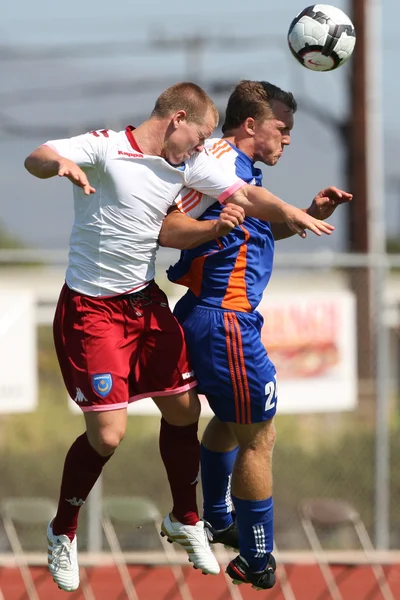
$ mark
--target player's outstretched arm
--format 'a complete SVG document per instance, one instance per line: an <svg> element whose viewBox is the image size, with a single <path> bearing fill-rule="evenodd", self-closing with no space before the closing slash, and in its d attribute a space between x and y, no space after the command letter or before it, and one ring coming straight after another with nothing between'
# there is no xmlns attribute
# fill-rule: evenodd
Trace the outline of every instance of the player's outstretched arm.
<svg viewBox="0 0 400 600"><path fill-rule="evenodd" d="M310 230L317 235L327 234L328 235L334 230L333 226L323 221L317 219L298 208L285 202L264 188L246 184L227 199L227 202L236 204L245 210L246 216L250 216L274 223L285 223L292 232L297 234L304 238L306 237L306 230Z"/></svg>
<svg viewBox="0 0 400 600"><path fill-rule="evenodd" d="M43 145L35 149L25 160L24 165L28 172L37 177L43 179L50 178L55 176L66 177L75 185L82 188L85 194L90 194L96 191L89 183L87 176L81 168L74 162L61 156L49 146Z"/></svg>
<svg viewBox="0 0 400 600"><path fill-rule="evenodd" d="M301 209L316 219L323 220L329 218L339 205L347 203L351 201L353 197L350 193L344 191L333 186L331 186L319 192L313 200L312 203L308 209ZM286 223L271 223L271 229L275 239L276 240L280 240L285 239L294 235L294 232L288 227Z"/></svg>
<svg viewBox="0 0 400 600"><path fill-rule="evenodd" d="M159 242L161 246L174 248L182 250L194 248L202 244L217 238L227 235L237 226L243 223L245 215L243 209L232 204L223 208L219 216L218 220L209 220L199 221L188 216L181 212L175 207L170 210L163 222L159 237Z"/></svg>

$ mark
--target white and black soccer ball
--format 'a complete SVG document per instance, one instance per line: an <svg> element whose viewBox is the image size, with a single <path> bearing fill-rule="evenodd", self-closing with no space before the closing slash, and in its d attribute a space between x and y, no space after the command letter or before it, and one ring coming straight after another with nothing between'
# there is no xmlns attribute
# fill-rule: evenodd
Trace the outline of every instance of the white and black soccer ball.
<svg viewBox="0 0 400 600"><path fill-rule="evenodd" d="M356 35L354 25L348 16L341 10L334 6L322 4L316 4L306 8L298 14L289 27L288 36L289 48L296 59L306 68L317 71L329 71L335 69L345 63L351 55L354 49L356 41Z"/></svg>

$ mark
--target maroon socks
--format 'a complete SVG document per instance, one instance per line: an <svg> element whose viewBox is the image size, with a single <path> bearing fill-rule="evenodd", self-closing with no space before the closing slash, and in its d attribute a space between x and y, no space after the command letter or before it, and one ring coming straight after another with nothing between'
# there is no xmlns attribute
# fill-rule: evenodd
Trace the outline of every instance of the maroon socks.
<svg viewBox="0 0 400 600"><path fill-rule="evenodd" d="M80 508L85 502L88 495L101 473L104 466L111 456L103 457L96 452L89 443L86 432L75 440L68 452L65 460L58 507L57 513L52 525L53 532L56 536L63 534L68 536L72 542L75 535L78 523L78 517Z"/></svg>
<svg viewBox="0 0 400 600"><path fill-rule="evenodd" d="M162 417L161 422L159 443L161 456L164 463L170 486L173 500L173 514L178 521L187 525L195 525L199 520L197 505L196 490L199 474L200 447L197 435L198 423L185 426L170 425Z"/></svg>

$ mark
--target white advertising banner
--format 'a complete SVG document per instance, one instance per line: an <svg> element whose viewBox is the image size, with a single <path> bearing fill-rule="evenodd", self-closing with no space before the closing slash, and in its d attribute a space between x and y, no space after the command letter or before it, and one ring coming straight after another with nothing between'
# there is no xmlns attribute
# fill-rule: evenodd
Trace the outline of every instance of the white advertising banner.
<svg viewBox="0 0 400 600"><path fill-rule="evenodd" d="M278 413L286 414L347 411L356 408L357 397L356 303L354 295L349 291L339 291L314 293L266 294L258 309L264 319L264 325L262 331L262 340L277 370L278 392ZM147 398L130 404L128 410L129 414L160 414L152 399ZM213 415L205 397L201 397L203 417ZM175 303L170 301L171 307Z"/></svg>
<svg viewBox="0 0 400 600"><path fill-rule="evenodd" d="M266 295L258 309L265 319L262 331L262 340L277 370L278 392L278 412L283 413L297 413L328 412L352 410L356 407L357 399L356 305L354 296L350 291L343 291L320 293L298 293L279 295Z"/></svg>
<svg viewBox="0 0 400 600"><path fill-rule="evenodd" d="M31 292L20 290L16 291L0 290L0 362L1 366L0 387L0 413L12 413L29 412L36 409L37 401L37 362L35 308L35 299Z"/></svg>

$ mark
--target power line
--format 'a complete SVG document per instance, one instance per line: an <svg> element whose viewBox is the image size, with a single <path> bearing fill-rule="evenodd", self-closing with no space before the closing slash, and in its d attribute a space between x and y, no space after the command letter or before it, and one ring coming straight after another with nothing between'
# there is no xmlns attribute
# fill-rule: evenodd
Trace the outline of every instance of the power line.
<svg viewBox="0 0 400 600"><path fill-rule="evenodd" d="M215 48L228 52L236 48L243 52L252 51L263 46L281 44L285 42L281 35L271 34L267 35L237 36L195 34L180 38L161 36L156 37L153 32L152 37L148 40L146 45L131 41L114 41L66 44L65 45L39 46L35 45L23 46L0 45L0 61L12 62L17 61L57 60L77 57L81 58L94 58L127 55L142 56L146 54L159 54L160 49L165 50L184 50L188 52L199 50L205 51L209 48Z"/></svg>
<svg viewBox="0 0 400 600"><path fill-rule="evenodd" d="M76 122L72 125L59 122L52 124L42 124L24 123L1 113L0 114L0 131L2 139L9 138L40 139L44 140L46 139L65 138L80 134L81 132L96 130L100 128L107 128L121 130L129 124L136 125L144 121L149 117L149 113L131 113L129 116L122 115L114 116L110 119L109 115L95 119L86 117L80 122ZM220 114L220 119L224 118L225 105L226 95L222 98L216 99L216 103Z"/></svg>

